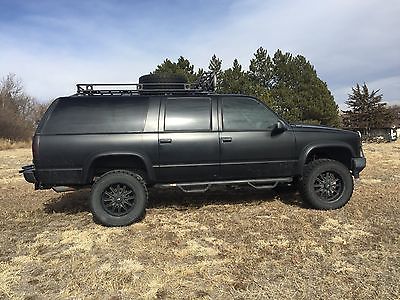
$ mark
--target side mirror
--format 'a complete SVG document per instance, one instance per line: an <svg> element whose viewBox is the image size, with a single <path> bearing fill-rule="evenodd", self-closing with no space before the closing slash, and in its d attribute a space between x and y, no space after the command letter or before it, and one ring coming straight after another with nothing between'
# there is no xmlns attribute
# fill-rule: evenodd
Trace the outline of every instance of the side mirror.
<svg viewBox="0 0 400 300"><path fill-rule="evenodd" d="M274 127L272 131L272 135L273 133L274 135L282 133L287 130L287 127L286 126L282 121L278 120Z"/></svg>

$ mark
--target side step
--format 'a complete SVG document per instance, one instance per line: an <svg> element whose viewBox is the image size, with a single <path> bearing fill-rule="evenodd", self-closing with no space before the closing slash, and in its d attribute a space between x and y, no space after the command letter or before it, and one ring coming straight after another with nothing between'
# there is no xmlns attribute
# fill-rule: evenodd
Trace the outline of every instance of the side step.
<svg viewBox="0 0 400 300"><path fill-rule="evenodd" d="M188 193L205 192L213 185L235 184L239 184L246 183L250 186L256 189L271 189L275 187L280 183L289 183L294 180L290 177L284 177L280 178L257 179L241 180L217 181L202 182L180 183L159 184L158 187L177 187L183 191Z"/></svg>
<svg viewBox="0 0 400 300"><path fill-rule="evenodd" d="M251 182L247 182L249 183L247 184L255 189L270 189L275 188L278 184L278 183L276 180L274 183L268 184L263 184L257 185Z"/></svg>
<svg viewBox="0 0 400 300"><path fill-rule="evenodd" d="M189 193L195 193L199 192L200 193L208 191L211 185L210 184L206 184L204 185L195 185L191 186L194 188L187 188L190 186L187 186L177 185L178 188L184 192ZM200 187L204 186L203 187L203 188Z"/></svg>
<svg viewBox="0 0 400 300"><path fill-rule="evenodd" d="M76 191L76 188L65 186L56 186L51 188L56 192L60 193L63 192Z"/></svg>

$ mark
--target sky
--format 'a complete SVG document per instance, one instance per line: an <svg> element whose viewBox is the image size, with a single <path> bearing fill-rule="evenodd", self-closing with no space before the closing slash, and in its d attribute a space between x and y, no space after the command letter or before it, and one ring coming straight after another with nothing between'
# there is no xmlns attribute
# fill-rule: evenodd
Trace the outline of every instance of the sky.
<svg viewBox="0 0 400 300"><path fill-rule="evenodd" d="M166 58L176 60L181 54L198 67L206 68L213 53L222 59L224 68L229 68L236 57L246 69L256 49L262 46L272 55L277 49L306 57L315 67L320 78L327 83L337 102L342 109L352 86L366 82L370 89L379 89L389 104L400 104L400 0L372 0L243 0L239 1L215 0L126 1L108 0L34 0L0 0L0 79L12 72L22 80L27 93L44 102L58 97L75 93L75 83L98 82L137 82L139 76L150 72Z"/></svg>

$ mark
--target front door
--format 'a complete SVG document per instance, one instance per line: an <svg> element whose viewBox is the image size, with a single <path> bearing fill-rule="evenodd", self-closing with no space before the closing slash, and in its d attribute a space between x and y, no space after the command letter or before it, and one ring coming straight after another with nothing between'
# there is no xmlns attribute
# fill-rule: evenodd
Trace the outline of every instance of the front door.
<svg viewBox="0 0 400 300"><path fill-rule="evenodd" d="M295 142L294 135L288 125L285 131L279 133L274 129L280 118L261 102L251 97L235 96L222 96L219 100L220 114L221 118L220 125L220 137L221 159L221 178L226 179L244 179L267 178L290 176L293 172L296 161L294 156L295 150Z"/></svg>
<svg viewBox="0 0 400 300"><path fill-rule="evenodd" d="M219 172L219 137L217 119L217 105L208 97L174 97L169 98L165 98L161 106L160 118L159 143L159 160L160 164L156 168L156 175L158 179L163 182L186 182L215 180Z"/></svg>

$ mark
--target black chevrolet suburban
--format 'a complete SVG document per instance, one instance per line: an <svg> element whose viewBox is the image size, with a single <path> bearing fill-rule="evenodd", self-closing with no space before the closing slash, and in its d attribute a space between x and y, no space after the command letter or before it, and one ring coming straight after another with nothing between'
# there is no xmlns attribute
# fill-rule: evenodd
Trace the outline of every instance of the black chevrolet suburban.
<svg viewBox="0 0 400 300"><path fill-rule="evenodd" d="M44 115L33 138L33 164L23 167L21 171L27 181L34 184L36 189L53 189L59 192L91 187L90 206L95 220L107 226L121 226L130 224L140 219L144 214L148 197L147 187L176 186L186 192L204 192L212 185L223 184L248 184L256 189L272 188L283 183L297 184L305 201L316 209L336 209L346 204L353 193L353 177L357 178L366 164L359 133L321 126L291 125L255 97L240 95L214 94L215 76L206 73L195 84L189 84L179 75L156 74L144 75L132 88L122 84L101 85L93 84L77 84L77 94L56 99Z"/></svg>

